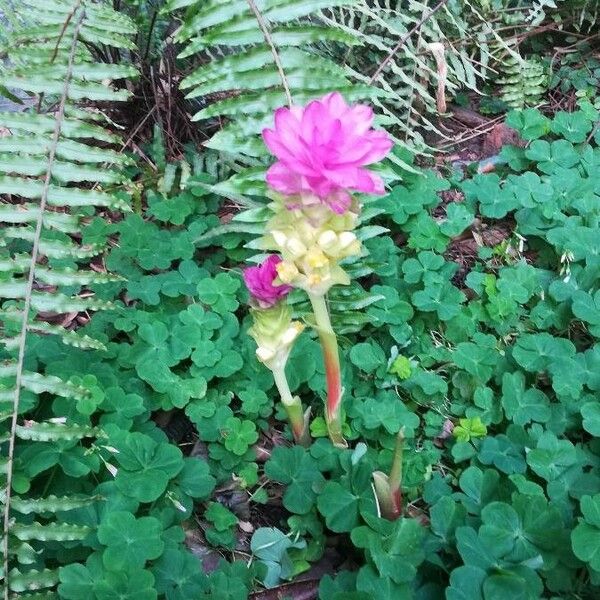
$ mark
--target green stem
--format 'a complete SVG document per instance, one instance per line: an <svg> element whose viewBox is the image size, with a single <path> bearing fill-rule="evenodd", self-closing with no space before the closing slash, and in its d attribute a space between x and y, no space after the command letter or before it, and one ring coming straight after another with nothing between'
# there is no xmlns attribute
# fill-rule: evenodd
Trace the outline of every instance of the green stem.
<svg viewBox="0 0 600 600"><path fill-rule="evenodd" d="M325 367L327 386L327 398L325 410L325 418L330 438L333 444L346 449L347 445L342 433L342 418L341 414L342 398L341 374L338 345L336 336L331 325L327 304L324 295L308 294L313 308L316 327L321 343Z"/></svg>
<svg viewBox="0 0 600 600"><path fill-rule="evenodd" d="M402 464L404 444L404 427L402 427L398 433L394 452L394 456L389 478L389 484L392 492L400 491L402 476Z"/></svg>
<svg viewBox="0 0 600 600"><path fill-rule="evenodd" d="M380 471L373 472L373 481L380 510L383 517L390 520L395 520L401 517L402 513L402 491L401 487L402 479L402 462L404 443L404 427L402 427L397 436L394 452L392 467L389 476Z"/></svg>
<svg viewBox="0 0 600 600"><path fill-rule="evenodd" d="M396 440L396 446L394 449L394 459L390 473L389 482L390 486L390 490L395 500L398 510L401 510L402 504L402 456L404 453L404 427L401 427Z"/></svg>
<svg viewBox="0 0 600 600"><path fill-rule="evenodd" d="M300 398L292 395L289 386L285 372L285 368L281 366L272 369L274 380L280 394L281 400L289 421L293 436L296 443L306 447L310 445L310 438L308 424L308 412L305 416Z"/></svg>

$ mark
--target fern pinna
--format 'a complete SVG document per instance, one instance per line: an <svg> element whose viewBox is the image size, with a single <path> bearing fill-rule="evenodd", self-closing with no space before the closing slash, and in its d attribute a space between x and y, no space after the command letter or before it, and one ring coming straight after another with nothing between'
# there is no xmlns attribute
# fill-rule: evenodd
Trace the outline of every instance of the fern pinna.
<svg viewBox="0 0 600 600"><path fill-rule="evenodd" d="M6 51L8 63L0 75L0 85L29 93L35 108L0 115L3 134L0 140L0 216L3 226L0 232L0 294L3 299L1 314L3 351L0 369L0 432L2 447L1 469L4 480L0 500L3 511L3 597L8 600L25 592L36 592L25 597L52 598L64 547L72 547L89 536L90 528L69 523L68 511L94 502L95 498L84 493L64 497L48 494L48 487L39 482L52 480L59 468L65 477L81 477L83 470L60 458L66 451L77 450L88 472L101 469L105 459L98 455L101 432L88 423L70 418L69 403L84 401L90 392L82 385L39 371L27 354L30 346L43 344L46 335L58 335L64 343L83 348L102 348L101 342L62 327L54 316L111 308L107 303L95 299L88 286L115 279L90 263L104 248L81 244L80 231L85 220L99 207L112 211L128 210L127 204L109 191L111 185L121 181L120 169L127 159L114 148L121 140L103 127L106 119L99 110L77 106L80 101L113 101L127 99L128 91L115 89L110 82L137 74L133 67L103 62L97 57L129 50L135 29L129 18L112 10L109 4L83 0L22 0L19 4L19 22L9 35Z"/></svg>

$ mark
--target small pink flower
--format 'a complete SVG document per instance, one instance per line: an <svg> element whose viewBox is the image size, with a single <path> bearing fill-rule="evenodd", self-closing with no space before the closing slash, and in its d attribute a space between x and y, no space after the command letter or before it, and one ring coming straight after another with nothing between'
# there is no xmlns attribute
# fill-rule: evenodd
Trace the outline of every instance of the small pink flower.
<svg viewBox="0 0 600 600"><path fill-rule="evenodd" d="M342 214L351 204L350 190L372 194L384 194L384 185L380 177L363 167L382 160L392 148L393 142L385 131L371 129L374 116L371 108L362 104L348 105L339 93L333 92L318 100L312 101L305 107L280 108L275 113L275 129L263 129L263 138L268 148L279 159L267 171L267 182L273 189L286 195L304 195L308 203L318 201L328 205L335 213Z"/></svg>
<svg viewBox="0 0 600 600"><path fill-rule="evenodd" d="M262 308L267 308L272 306L280 299L284 297L291 291L292 287L287 285L274 285L273 283L277 275L276 267L281 262L281 258L276 255L270 255L263 263L258 266L246 268L243 274L244 280L249 291L258 304Z"/></svg>

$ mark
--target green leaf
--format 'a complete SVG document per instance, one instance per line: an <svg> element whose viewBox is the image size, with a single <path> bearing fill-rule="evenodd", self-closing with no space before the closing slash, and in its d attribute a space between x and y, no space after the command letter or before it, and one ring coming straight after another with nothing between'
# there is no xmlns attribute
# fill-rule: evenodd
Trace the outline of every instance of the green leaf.
<svg viewBox="0 0 600 600"><path fill-rule="evenodd" d="M210 469L208 465L205 461L198 458L187 457L184 460L183 468L176 477L175 482L184 493L196 499L204 499L209 497L215 486L215 479L210 473Z"/></svg>
<svg viewBox="0 0 600 600"><path fill-rule="evenodd" d="M117 571L126 568L141 569L147 560L157 558L161 555L164 545L161 539L162 525L158 520L152 517L143 517L136 519L132 513L121 511L111 512L98 528L98 540L107 547L103 553L103 562L108 570Z"/></svg>
<svg viewBox="0 0 600 600"><path fill-rule="evenodd" d="M548 369L551 363L567 359L575 354L575 346L568 340L555 337L547 333L540 333L538 334L524 334L520 336L516 344L513 348L513 356L518 364L530 372L540 372Z"/></svg>
<svg viewBox="0 0 600 600"><path fill-rule="evenodd" d="M594 295L581 291L576 291L572 297L573 300L572 309L575 316L587 323L589 328L590 333L596 336L600 336L600 289Z"/></svg>
<svg viewBox="0 0 600 600"><path fill-rule="evenodd" d="M274 449L272 455L265 465L265 474L271 479L287 485L283 498L283 503L286 508L293 513L302 514L308 513L315 502L317 494L323 484L324 480L318 468L318 464L307 451L298 446L287 448L279 446Z"/></svg>
<svg viewBox="0 0 600 600"><path fill-rule="evenodd" d="M380 366L386 363L386 358L384 352L380 346L374 343L360 343L353 346L350 351L350 358L351 362L365 372L372 373Z"/></svg>
<svg viewBox="0 0 600 600"><path fill-rule="evenodd" d="M600 406L596 400L583 405L581 409L581 414L583 418L583 427L587 432L596 437L600 437Z"/></svg>
<svg viewBox="0 0 600 600"><path fill-rule="evenodd" d="M506 120L506 124L510 127L517 130L525 140L534 140L541 137L550 131L550 120L546 117L537 109L530 108L520 111L513 111L508 114Z"/></svg>
<svg viewBox="0 0 600 600"><path fill-rule="evenodd" d="M217 502L210 502L204 514L205 518L212 523L217 531L226 531L237 525L238 521L237 517L234 514L221 504Z"/></svg>
<svg viewBox="0 0 600 600"><path fill-rule="evenodd" d="M141 502L151 502L157 499L165 490L170 479L176 476L183 467L182 452L176 447L166 443L158 443L142 433L136 432L127 434L123 432L116 440L113 435L113 442L119 453L115 456L121 467L118 471L115 481L117 486L123 493L136 499Z"/></svg>
<svg viewBox="0 0 600 600"><path fill-rule="evenodd" d="M153 566L153 573L156 578L156 589L159 594L163 593L171 600L185 600L201 596L206 589L206 579L199 559L189 553L178 549L168 548Z"/></svg>
<svg viewBox="0 0 600 600"><path fill-rule="evenodd" d="M585 141L592 128L592 123L582 111L577 111L572 113L559 111L555 116L552 122L551 128L553 132L561 136L574 143L580 143Z"/></svg>
<svg viewBox="0 0 600 600"><path fill-rule="evenodd" d="M264 585L269 589L278 585L281 579L289 579L293 574L294 566L288 555L287 550L291 548L297 548L301 549L305 547L307 543L302 540L295 542L278 529L274 528L258 528L253 535L251 540L250 547L252 552L257 559L267 567L267 573L263 580Z"/></svg>
<svg viewBox="0 0 600 600"><path fill-rule="evenodd" d="M258 433L253 422L246 420L243 421L236 417L231 417L225 422L225 426L220 435L224 438L224 445L230 451L239 456L244 455L250 446L258 440Z"/></svg>
<svg viewBox="0 0 600 600"><path fill-rule="evenodd" d="M581 510L583 514L583 518L575 528L571 534L571 538L574 554L581 560L589 564L591 568L600 573L600 493L593 496L583 496L581 499Z"/></svg>
<svg viewBox="0 0 600 600"><path fill-rule="evenodd" d="M538 440L537 447L529 451L527 455L527 463L534 472L547 481L551 481L556 479L562 475L565 471L577 461L576 450L573 444L567 440L559 440L555 435L550 432L544 432Z"/></svg>
<svg viewBox="0 0 600 600"><path fill-rule="evenodd" d="M518 425L524 425L532 421L544 423L550 419L551 415L550 404L546 395L542 392L534 388L525 389L525 376L520 372L513 373L505 373L502 379L502 404L505 410L506 416Z"/></svg>
<svg viewBox="0 0 600 600"><path fill-rule="evenodd" d="M453 436L459 441L463 442L467 442L474 438L485 437L487 433L487 429L478 416L473 418L465 418L459 420L459 425L455 426L452 432Z"/></svg>
<svg viewBox="0 0 600 600"><path fill-rule="evenodd" d="M104 573L104 577L94 584L94 590L97 600L121 600L125 598L128 600L157 600L157 593L154 586L154 577L148 570L133 569L132 570L115 572L107 571Z"/></svg>
<svg viewBox="0 0 600 600"><path fill-rule="evenodd" d="M206 304L210 305L213 310L220 314L235 311L239 305L238 301L236 300L235 295L240 286L240 281L225 273L220 273L214 278L207 278L202 280L198 285L197 290L201 301Z"/></svg>
<svg viewBox="0 0 600 600"><path fill-rule="evenodd" d="M338 533L351 531L359 522L359 504L360 498L338 482L327 482L318 497L317 504L320 513L325 517L325 521L328 527L333 531Z"/></svg>
<svg viewBox="0 0 600 600"><path fill-rule="evenodd" d="M424 290L413 293L411 299L415 307L426 312L436 312L441 321L447 321L456 316L460 311L460 304L464 302L466 298L463 293L451 284L446 282L445 284L432 285L427 286Z"/></svg>

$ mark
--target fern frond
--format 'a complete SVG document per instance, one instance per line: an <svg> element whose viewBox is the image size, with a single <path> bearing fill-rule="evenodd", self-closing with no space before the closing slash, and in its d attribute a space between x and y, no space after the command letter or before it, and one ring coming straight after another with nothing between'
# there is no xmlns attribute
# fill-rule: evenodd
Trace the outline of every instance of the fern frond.
<svg viewBox="0 0 600 600"><path fill-rule="evenodd" d="M83 506L96 500L90 497L58 498L52 495L40 499L26 494L11 499L15 451L37 442L68 442L76 444L84 438L104 435L95 428L70 422L60 414L41 423L30 419L21 406L21 394L28 393L28 406L56 397L79 400L89 397L89 390L48 373L33 371L35 363L24 365L28 338L57 334L65 343L84 348L103 348L102 344L88 336L36 319L36 314L55 314L112 308L110 303L96 299L88 287L119 279L85 266L88 261L104 248L80 244L83 220L98 208L120 211L130 210L127 203L109 190L123 179L119 169L130 162L113 147L121 142L119 137L106 128L107 120L96 108L78 106L77 102L116 101L127 99L129 93L117 81L136 75L133 67L99 62L95 53L103 46L130 50L135 27L128 17L113 10L109 3L86 0L22 0L19 5L20 24L9 34L6 48L10 66L0 69L0 86L15 88L33 96L39 109L0 114L0 124L11 133L0 139L0 219L4 226L0 232L0 295L6 300L0 312L3 329L4 360L0 366L0 417L4 418L0 438L9 448L0 466L6 477L5 491L0 498L4 514L3 538L4 596L52 588L58 581L57 571L42 568L45 562L44 542L78 542L86 537L90 529L47 519L59 512ZM35 571L11 569L13 560L24 565L34 563L27 540L35 540ZM44 514L44 523L33 522L26 514ZM52 598L52 592L22 597ZM59 265L68 258L69 269Z"/></svg>
<svg viewBox="0 0 600 600"><path fill-rule="evenodd" d="M519 109L537 104L546 90L548 78L543 65L535 59L522 59L518 61L509 56L504 62L502 76L497 79L502 88L501 98L510 108Z"/></svg>
<svg viewBox="0 0 600 600"><path fill-rule="evenodd" d="M194 120L227 117L231 123L206 145L214 149L238 153L243 157L266 158L266 150L262 144L253 142L266 124L270 122L274 109L289 103L286 87L293 102L300 104L333 90L341 91L350 99L371 98L378 93L370 86L354 86L346 70L330 58L319 55L314 44L325 40L346 45L360 43L356 36L335 26L325 26L315 18L321 9L351 4L353 0L220 0L185 2L172 0L166 4L165 10L173 11L184 8L183 24L176 34L177 41L186 44L181 57L207 56L212 59L198 66L183 80L182 85L190 99L216 94L220 98L195 113ZM247 143L233 145L229 143L232 139Z"/></svg>

